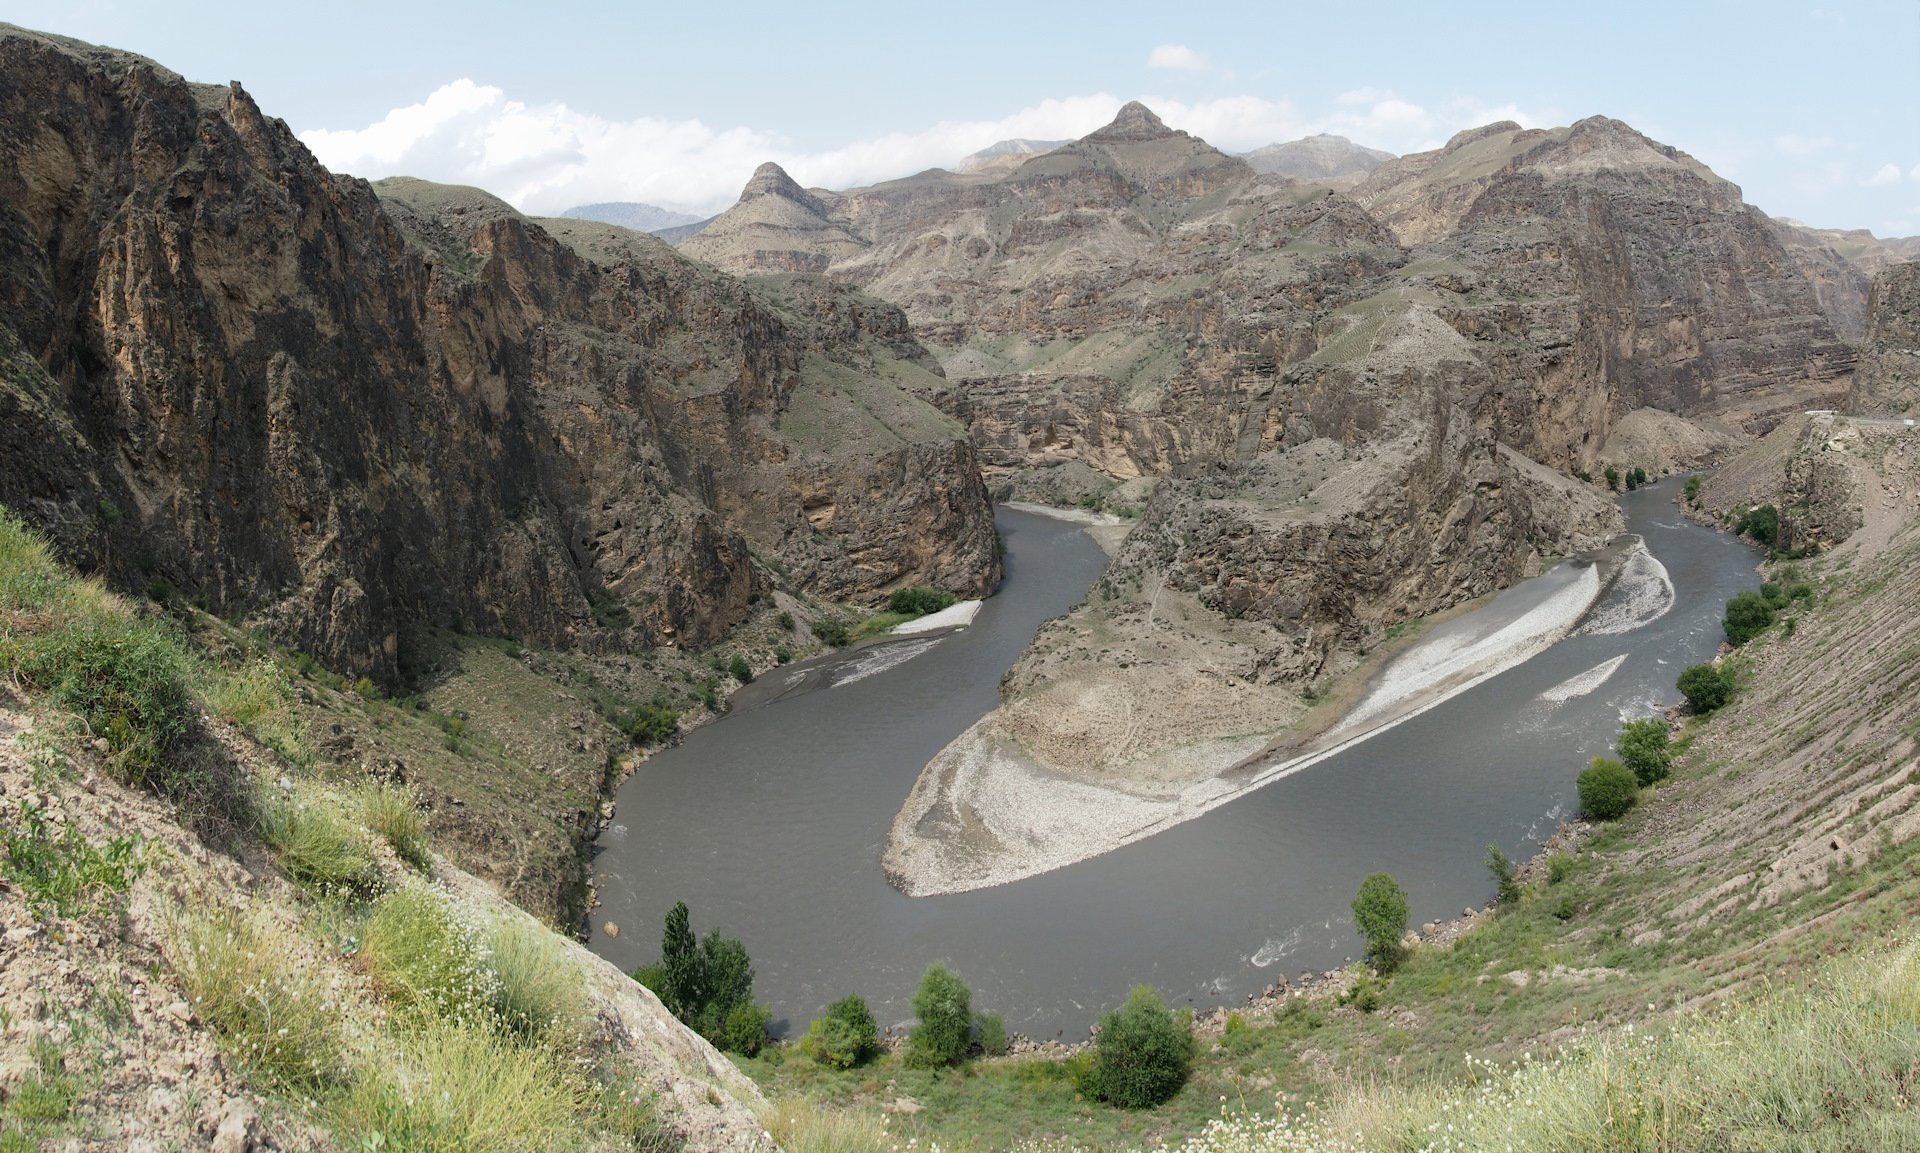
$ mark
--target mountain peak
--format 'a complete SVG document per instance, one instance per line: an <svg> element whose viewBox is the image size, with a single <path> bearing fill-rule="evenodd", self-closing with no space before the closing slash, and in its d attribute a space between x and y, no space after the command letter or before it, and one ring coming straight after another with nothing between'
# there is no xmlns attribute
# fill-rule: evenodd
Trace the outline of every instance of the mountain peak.
<svg viewBox="0 0 1920 1153"><path fill-rule="evenodd" d="M1092 140L1117 140L1132 141L1158 139L1176 134L1153 112L1139 101L1131 101L1121 108L1112 122L1086 138Z"/></svg>
<svg viewBox="0 0 1920 1153"><path fill-rule="evenodd" d="M824 206L801 186L777 163L768 161L758 167L743 190L738 202L743 203L766 196L771 196L795 202L817 213L824 214Z"/></svg>

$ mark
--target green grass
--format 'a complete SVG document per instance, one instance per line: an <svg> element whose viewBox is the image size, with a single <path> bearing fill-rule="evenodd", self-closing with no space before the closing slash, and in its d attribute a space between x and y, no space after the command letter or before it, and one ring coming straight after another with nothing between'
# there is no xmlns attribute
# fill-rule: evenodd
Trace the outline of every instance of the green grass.
<svg viewBox="0 0 1920 1153"><path fill-rule="evenodd" d="M397 1009L456 1021L484 1023L491 1015L499 983L482 958L480 933L436 887L412 881L384 894L373 904L362 927L359 959L381 994Z"/></svg>
<svg viewBox="0 0 1920 1153"><path fill-rule="evenodd" d="M857 641L885 633L892 628L909 620L917 619L922 614L897 612L883 612L865 618L856 625L851 634L850 641Z"/></svg>
<svg viewBox="0 0 1920 1153"><path fill-rule="evenodd" d="M591 1081L572 1065L543 1050L525 1048L481 1025L436 1019L406 1030L395 1038L397 1052L365 1063L349 1088L327 1104L326 1114L337 1132L348 1136L357 1148L412 1153L519 1153L531 1150L581 1149L587 1132L581 1115L599 1111L599 1098Z"/></svg>
<svg viewBox="0 0 1920 1153"><path fill-rule="evenodd" d="M586 1012L581 993L581 976L552 933L510 914L492 920L484 934L485 951L495 979L493 1008L499 1027L527 1041L563 1052L578 1048L587 1032Z"/></svg>
<svg viewBox="0 0 1920 1153"><path fill-rule="evenodd" d="M294 710L287 676L276 662L262 658L234 670L222 670L211 675L203 696L208 709L236 725L257 741L298 767L311 766L314 756L304 726Z"/></svg>
<svg viewBox="0 0 1920 1153"><path fill-rule="evenodd" d="M1835 965L1815 988L1778 993L1638 1033L1628 1028L1502 1067L1469 1059L1467 1084L1434 1084L1398 1089L1368 1086L1348 1090L1313 1113L1282 1111L1274 1116L1228 1115L1185 1147L1191 1153L1350 1149L1389 1150L1617 1150L1623 1153L1699 1153L1728 1149L1832 1151L1920 1147L1920 1112L1912 1107L1912 1074L1920 1064L1920 946L1910 942L1897 949Z"/></svg>
<svg viewBox="0 0 1920 1153"><path fill-rule="evenodd" d="M363 829L343 815L336 800L316 790L310 797L302 792L270 797L257 805L256 832L275 851L281 867L291 878L322 893L356 893L366 891L376 879L375 863Z"/></svg>
<svg viewBox="0 0 1920 1153"><path fill-rule="evenodd" d="M342 1034L339 997L319 970L301 963L284 939L288 929L259 914L245 914L229 908L182 908L173 911L165 946L168 957L199 1017L215 1030L224 1051L255 1079L277 1090L305 1095L343 1083L349 1072L348 1051Z"/></svg>
<svg viewBox="0 0 1920 1153"><path fill-rule="evenodd" d="M356 790L355 803L361 823L370 831L385 840L402 860L415 868L424 870L431 866L431 846L426 831L426 818L411 789L404 785L377 780L365 783Z"/></svg>

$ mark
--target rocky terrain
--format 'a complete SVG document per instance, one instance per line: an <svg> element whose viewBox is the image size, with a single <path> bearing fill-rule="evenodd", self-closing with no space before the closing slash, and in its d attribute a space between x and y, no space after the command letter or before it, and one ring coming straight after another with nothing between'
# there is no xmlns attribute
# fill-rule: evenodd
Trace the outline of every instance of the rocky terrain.
<svg viewBox="0 0 1920 1153"><path fill-rule="evenodd" d="M653 239L600 223L532 221L483 193L401 179L371 185L331 174L239 87L197 86L139 58L11 28L0 31L0 218L1 500L53 535L68 558L132 586L178 588L221 614L249 618L334 669L393 683L400 631L411 623L449 624L553 647L712 645L776 584L836 599L869 599L909 583L980 595L999 579L990 508L965 431L919 398L940 388L939 371L895 308L826 283L754 287L694 264Z"/></svg>
<svg viewBox="0 0 1920 1153"><path fill-rule="evenodd" d="M1856 372L1843 410L1851 415L1906 418L1914 415L1920 404L1920 262L1885 265L1873 279L1868 317Z"/></svg>
<svg viewBox="0 0 1920 1153"><path fill-rule="evenodd" d="M972 738L1076 782L1138 793L1196 784L1304 721L1303 689L1350 672L1390 624L1450 608L1537 570L1543 559L1600 545L1618 526L1601 492L1572 478L1614 465L1666 471L1708 461L1799 410L1838 403L1855 359L1838 330L1856 322L1857 269L1812 241L1790 252L1778 227L1697 160L1603 117L1544 132L1502 123L1460 134L1438 151L1384 160L1349 188L1262 174L1131 104L1106 128L996 175L935 172L845 193L800 189L763 167L741 201L683 249L735 272L817 271L897 303L946 372L931 400L969 426L989 484L1006 496L1125 510L1140 522L1083 608L1046 628L1003 686L1003 706Z"/></svg>

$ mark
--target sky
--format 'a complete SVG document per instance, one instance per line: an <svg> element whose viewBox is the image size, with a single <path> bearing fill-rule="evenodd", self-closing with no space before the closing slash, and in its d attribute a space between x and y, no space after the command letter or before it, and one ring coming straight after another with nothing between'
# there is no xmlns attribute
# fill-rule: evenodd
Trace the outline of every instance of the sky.
<svg viewBox="0 0 1920 1153"><path fill-rule="evenodd" d="M1440 146L1453 132L1503 118L1542 128L1602 113L1702 159L1766 211L1828 228L1872 228L1879 236L1920 234L1920 0L1834 0L1818 4L1692 0L1595 4L1283 2L927 3L513 4L474 0L455 6L345 0L300 4L130 0L11 0L0 19L141 53L196 81L240 81L268 114L282 117L328 167L372 179L399 174L481 186L534 214L583 203L627 199L705 215L731 204L757 164L775 159L806 186L848 188L944 165L1002 138L1069 139L1102 126L1127 99L1142 99L1169 123L1234 152L1325 130L1398 154Z"/></svg>

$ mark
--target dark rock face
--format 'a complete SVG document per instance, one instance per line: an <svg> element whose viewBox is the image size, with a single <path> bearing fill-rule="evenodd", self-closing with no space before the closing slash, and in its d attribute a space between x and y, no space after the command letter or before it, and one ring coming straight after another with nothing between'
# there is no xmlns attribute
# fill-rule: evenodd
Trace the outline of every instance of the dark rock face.
<svg viewBox="0 0 1920 1153"><path fill-rule="evenodd" d="M343 669L391 675L398 629L410 619L454 623L543 645L711 643L741 618L762 576L751 553L803 562L815 589L864 598L909 581L982 594L998 581L990 508L968 443L937 414L884 380L938 372L895 310L830 286L757 290L689 263L652 239L584 221L539 225L477 191L334 177L241 90L193 86L139 59L11 30L0 35L0 414L6 426L0 497L48 529L72 558L141 585L159 578L201 594L216 611L264 616L283 640ZM793 399L860 385L897 397L903 415L855 452L797 451L780 428ZM876 511L820 527L804 507L821 490Z"/></svg>

